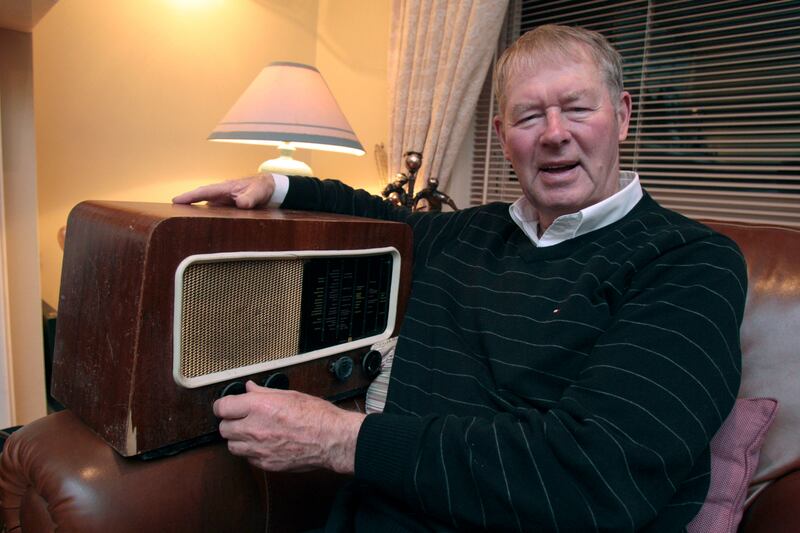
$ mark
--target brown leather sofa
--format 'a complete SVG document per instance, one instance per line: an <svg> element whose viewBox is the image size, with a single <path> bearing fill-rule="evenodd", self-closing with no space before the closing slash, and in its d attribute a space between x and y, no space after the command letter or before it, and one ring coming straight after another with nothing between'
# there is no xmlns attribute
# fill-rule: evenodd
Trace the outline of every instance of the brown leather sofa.
<svg viewBox="0 0 800 533"><path fill-rule="evenodd" d="M0 457L0 512L6 531L37 532L63 531L72 532L196 532L301 531L321 525L337 486L344 478L323 472L296 474L266 474L229 455L223 441L192 449L174 456L150 461L121 458L68 411L61 411L31 423L13 434ZM748 262L750 281L742 338L745 366L741 395L771 395L773 386L781 406L761 457L775 463L759 469L756 478L762 488L745 513L739 532L748 533L800 532L800 426L793 424L800 389L792 385L797 379L791 368L800 369L800 243L800 230L749 224L710 223L739 242ZM796 397L787 401L782 388L775 383L784 378ZM761 373L762 365L773 373L766 378L749 377ZM786 442L768 442L774 437L787 437Z"/></svg>

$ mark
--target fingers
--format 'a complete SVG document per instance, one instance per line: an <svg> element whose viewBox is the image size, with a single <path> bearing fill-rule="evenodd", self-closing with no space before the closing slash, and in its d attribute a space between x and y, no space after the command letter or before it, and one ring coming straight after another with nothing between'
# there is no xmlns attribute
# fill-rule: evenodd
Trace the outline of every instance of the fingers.
<svg viewBox="0 0 800 533"><path fill-rule="evenodd" d="M254 382L252 380L248 380L245 385L245 388L247 392L262 392L268 390L267 388L259 386Z"/></svg>
<svg viewBox="0 0 800 533"><path fill-rule="evenodd" d="M254 409L254 403L270 401L262 395L279 394L286 392L256 385L252 380L248 380L245 385L245 393L225 396L215 401L213 405L213 412L218 418L227 419L239 419L244 418L250 414ZM255 397L251 393L258 393L263 396Z"/></svg>
<svg viewBox="0 0 800 533"><path fill-rule="evenodd" d="M228 200L227 205L232 205L233 201L230 198L230 190L233 182L222 182L214 184L199 187L190 191L181 194L173 198L172 202L178 204L189 204L203 201L216 202L220 202L227 198Z"/></svg>
<svg viewBox="0 0 800 533"><path fill-rule="evenodd" d="M178 204L190 204L205 201L214 206L235 206L242 209L250 209L266 205L271 198L275 188L274 179L271 174L260 174L255 176L203 186L179 195L173 198L172 202Z"/></svg>
<svg viewBox="0 0 800 533"><path fill-rule="evenodd" d="M310 472L319 468L318 466L310 466L302 465L304 466L292 465L279 465L283 468L276 468L270 461L257 457L253 457L242 454L237 454L231 450L228 450L235 455L239 455L245 457L248 462L257 468L268 471L281 471L295 473L299 473Z"/></svg>
<svg viewBox="0 0 800 533"><path fill-rule="evenodd" d="M234 395L226 396L215 401L213 405L213 411L216 417L222 419L239 419L244 418L251 412L251 405L250 398L244 394Z"/></svg>

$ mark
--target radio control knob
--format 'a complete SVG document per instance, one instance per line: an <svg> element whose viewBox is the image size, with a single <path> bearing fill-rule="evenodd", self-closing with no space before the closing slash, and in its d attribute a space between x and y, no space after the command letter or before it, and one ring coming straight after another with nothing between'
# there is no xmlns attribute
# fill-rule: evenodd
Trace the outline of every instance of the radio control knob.
<svg viewBox="0 0 800 533"><path fill-rule="evenodd" d="M366 375L369 379L373 379L378 376L381 370L382 356L381 352L377 350L371 350L364 354L362 361L362 367Z"/></svg>
<svg viewBox="0 0 800 533"><path fill-rule="evenodd" d="M242 394L246 392L246 389L244 383L240 381L234 381L225 386L221 392L219 396L221 398L225 396Z"/></svg>
<svg viewBox="0 0 800 533"><path fill-rule="evenodd" d="M333 362L330 366L331 371L339 381L344 382L348 380L352 374L354 366L354 363L352 358L348 356L343 356Z"/></svg>
<svg viewBox="0 0 800 533"><path fill-rule="evenodd" d="M285 373L277 372L264 379L263 386L268 388L284 390L289 390L289 377Z"/></svg>

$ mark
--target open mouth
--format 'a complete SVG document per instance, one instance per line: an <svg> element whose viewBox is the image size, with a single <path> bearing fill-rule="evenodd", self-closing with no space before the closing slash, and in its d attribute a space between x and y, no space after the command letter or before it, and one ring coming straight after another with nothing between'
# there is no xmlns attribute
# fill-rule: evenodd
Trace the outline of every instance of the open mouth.
<svg viewBox="0 0 800 533"><path fill-rule="evenodd" d="M551 173L559 173L566 172L576 167L578 165L577 161L572 163L556 164L550 164L541 166L540 169L541 171Z"/></svg>

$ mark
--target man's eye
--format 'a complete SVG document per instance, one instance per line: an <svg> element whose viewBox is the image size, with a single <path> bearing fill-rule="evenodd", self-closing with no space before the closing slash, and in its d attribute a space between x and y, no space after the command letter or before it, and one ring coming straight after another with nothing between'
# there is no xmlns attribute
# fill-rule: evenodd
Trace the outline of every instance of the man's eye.
<svg viewBox="0 0 800 533"><path fill-rule="evenodd" d="M517 121L518 124L526 123L534 121L542 117L542 114L538 113L530 113L532 114L527 114L519 118Z"/></svg>
<svg viewBox="0 0 800 533"><path fill-rule="evenodd" d="M583 114L588 113L591 111L589 108L581 107L572 107L565 110L567 113L576 114Z"/></svg>

